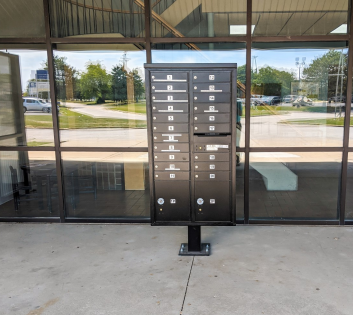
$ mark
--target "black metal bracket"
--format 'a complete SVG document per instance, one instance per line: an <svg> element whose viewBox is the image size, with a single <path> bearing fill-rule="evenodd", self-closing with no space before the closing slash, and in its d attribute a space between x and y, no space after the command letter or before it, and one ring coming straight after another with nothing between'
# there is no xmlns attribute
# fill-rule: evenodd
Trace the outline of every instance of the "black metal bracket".
<svg viewBox="0 0 353 315"><path fill-rule="evenodd" d="M188 226L188 243L182 243L179 251L179 255L182 256L209 256L210 254L211 246L210 248L210 243L201 243L201 226Z"/></svg>

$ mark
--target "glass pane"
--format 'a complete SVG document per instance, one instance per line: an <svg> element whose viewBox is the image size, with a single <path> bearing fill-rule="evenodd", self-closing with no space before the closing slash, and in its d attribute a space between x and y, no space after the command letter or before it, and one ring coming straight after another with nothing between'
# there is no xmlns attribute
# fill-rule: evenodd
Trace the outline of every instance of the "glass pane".
<svg viewBox="0 0 353 315"><path fill-rule="evenodd" d="M146 152L130 153L117 153L101 152L97 153L89 152L84 153L72 152L65 152L62 154L65 183L66 211L67 217L85 217L128 218L146 218L150 216L149 195L148 162L148 155Z"/></svg>
<svg viewBox="0 0 353 315"><path fill-rule="evenodd" d="M245 158L245 154L241 152L238 152L237 155L238 155L240 160L240 164L236 167L236 219L239 220L244 219L244 170Z"/></svg>
<svg viewBox="0 0 353 315"><path fill-rule="evenodd" d="M99 37L145 37L144 0L129 1L113 0L103 0L99 1L91 0L52 0L50 4L51 20L51 31L53 37L63 37L71 36L82 37L80 36L96 37L99 33Z"/></svg>
<svg viewBox="0 0 353 315"><path fill-rule="evenodd" d="M250 153L250 218L256 219L338 219L337 210L338 191L341 167L342 154L337 152L303 153L265 152L257 153Z"/></svg>
<svg viewBox="0 0 353 315"><path fill-rule="evenodd" d="M57 96L60 106L59 122L60 128L60 138L62 146L79 147L147 147L146 103L145 99L144 74L145 51L131 44L132 45L113 45L83 46L79 45L59 46L54 55Z"/></svg>
<svg viewBox="0 0 353 315"><path fill-rule="evenodd" d="M240 0L236 1L228 0L220 0L216 1L210 0L151 0L152 21L151 26L151 35L154 37L209 37L232 36L246 35L246 0Z"/></svg>
<svg viewBox="0 0 353 315"><path fill-rule="evenodd" d="M47 55L46 51L31 50L2 50L0 53L0 145L5 146L54 146L53 140L52 106L50 98L49 78L47 68Z"/></svg>
<svg viewBox="0 0 353 315"><path fill-rule="evenodd" d="M1 0L0 7L0 37L10 38L33 37L45 37L45 26L44 17L43 0L13 0L9 1Z"/></svg>
<svg viewBox="0 0 353 315"><path fill-rule="evenodd" d="M254 44L252 52L251 119L251 146L256 147L318 147L343 146L343 131L345 104L344 96L346 92L347 62L347 54L346 43L336 43L283 43L279 44L269 43Z"/></svg>
<svg viewBox="0 0 353 315"><path fill-rule="evenodd" d="M58 190L55 157L55 152L30 152L0 151L0 217L59 217L58 200Z"/></svg>
<svg viewBox="0 0 353 315"><path fill-rule="evenodd" d="M253 32L253 36L283 36L306 35L330 35L347 34L348 6L348 0L325 1L319 0L306 1L304 0L293 1L279 0L253 0L253 12L252 16Z"/></svg>
<svg viewBox="0 0 353 315"><path fill-rule="evenodd" d="M346 198L346 210L345 208L346 214L346 219L351 220L353 220L353 192L352 194L353 188L353 153L349 153L348 156L348 166L347 179Z"/></svg>
<svg viewBox="0 0 353 315"><path fill-rule="evenodd" d="M241 147L245 147L245 91L246 69L245 70L246 57L245 44L241 43L189 43L187 44L157 44L152 46L152 57L153 63L237 63L237 98L240 103L241 114L239 112L237 128L240 132L240 136L236 144Z"/></svg>

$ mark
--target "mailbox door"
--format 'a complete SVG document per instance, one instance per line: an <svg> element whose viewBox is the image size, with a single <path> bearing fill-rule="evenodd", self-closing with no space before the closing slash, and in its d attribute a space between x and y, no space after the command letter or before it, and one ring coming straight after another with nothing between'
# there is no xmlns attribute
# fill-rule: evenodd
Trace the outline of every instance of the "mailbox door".
<svg viewBox="0 0 353 315"><path fill-rule="evenodd" d="M189 140L189 135L186 133L154 133L153 138L155 143L156 142L174 143L177 142L188 142Z"/></svg>
<svg viewBox="0 0 353 315"><path fill-rule="evenodd" d="M230 181L219 181L211 186L209 182L199 181L195 183L195 193L194 197L195 211L195 215L196 221L231 221L230 200Z"/></svg>
<svg viewBox="0 0 353 315"><path fill-rule="evenodd" d="M190 181L155 181L155 215L156 221L190 221Z"/></svg>
<svg viewBox="0 0 353 315"><path fill-rule="evenodd" d="M169 123L154 123L153 126L153 130L154 134L156 132L169 132L173 133L178 132L178 133L183 132L187 133L188 131L189 125L187 124L178 124L171 122L167 122Z"/></svg>
<svg viewBox="0 0 353 315"><path fill-rule="evenodd" d="M204 113L230 113L231 110L229 109L231 108L230 104L224 103L217 103L213 104L205 103L199 103L195 105L193 109L195 114Z"/></svg>
<svg viewBox="0 0 353 315"><path fill-rule="evenodd" d="M211 182L222 181L229 181L230 179L230 174L232 174L228 171L217 171L201 172L197 171L196 173L195 171L195 182L200 181L206 181L212 186Z"/></svg>
<svg viewBox="0 0 353 315"><path fill-rule="evenodd" d="M166 114L154 113L152 118L154 122L159 123L187 123L188 121L188 114L170 113Z"/></svg>
<svg viewBox="0 0 353 315"><path fill-rule="evenodd" d="M151 87L151 90L152 94L161 93L167 93L171 92L180 93L184 93L188 92L188 85L187 83L171 82L165 82L161 83L153 83Z"/></svg>
<svg viewBox="0 0 353 315"><path fill-rule="evenodd" d="M218 123L230 123L230 116L229 114L225 114L213 113L211 114L207 113L204 113L200 114L195 114L194 117L194 121L198 123L198 124L203 123L213 124Z"/></svg>
<svg viewBox="0 0 353 315"><path fill-rule="evenodd" d="M231 89L230 83L202 83L196 84L195 82L193 87L194 91L194 92L209 93L229 93L231 92L230 88Z"/></svg>
<svg viewBox="0 0 353 315"><path fill-rule="evenodd" d="M188 94L186 93L157 93L152 95L152 104L159 103L187 103L188 101Z"/></svg>
<svg viewBox="0 0 353 315"><path fill-rule="evenodd" d="M172 171L170 172L176 171L174 172L181 171L189 171L189 163L187 162L180 162L176 161L166 162L164 161L160 162L155 161L155 170L158 171Z"/></svg>
<svg viewBox="0 0 353 315"><path fill-rule="evenodd" d="M154 159L155 163L159 161L180 161L189 162L189 153L185 152L187 153L174 153L170 154L166 153L154 153Z"/></svg>
<svg viewBox="0 0 353 315"><path fill-rule="evenodd" d="M209 133L230 133L231 131L231 125L229 124L201 124L195 123L194 126L194 133L206 134Z"/></svg>
<svg viewBox="0 0 353 315"><path fill-rule="evenodd" d="M154 177L155 181L169 181L173 182L182 181L187 181L190 179L189 172L177 171L156 171Z"/></svg>
<svg viewBox="0 0 353 315"><path fill-rule="evenodd" d="M230 169L230 163L228 162L216 162L212 161L204 162L195 161L194 165L195 171L206 171L210 172L217 171L229 171Z"/></svg>
<svg viewBox="0 0 353 315"><path fill-rule="evenodd" d="M157 71L153 71L152 73L151 71L151 81L152 83L159 82L187 82L187 73L178 71L160 71L162 72Z"/></svg>
<svg viewBox="0 0 353 315"><path fill-rule="evenodd" d="M195 163L198 161L203 162L208 161L212 162L225 161L229 161L229 153L195 153L194 156Z"/></svg>
<svg viewBox="0 0 353 315"><path fill-rule="evenodd" d="M176 143L172 144L166 143L155 143L154 146L154 152L169 153L189 152L189 144L187 143Z"/></svg>
<svg viewBox="0 0 353 315"><path fill-rule="evenodd" d="M192 79L194 84L199 82L201 83L205 82L209 83L218 82L230 82L231 80L231 72L225 71L220 72L216 71L205 71L199 72L195 71L194 70Z"/></svg>
<svg viewBox="0 0 353 315"><path fill-rule="evenodd" d="M231 98L231 94L229 93L194 93L194 103L203 103L207 102L211 103L230 103Z"/></svg>
<svg viewBox="0 0 353 315"><path fill-rule="evenodd" d="M155 113L188 113L189 107L188 103L177 103L173 104L167 103L154 103L152 107L152 112Z"/></svg>

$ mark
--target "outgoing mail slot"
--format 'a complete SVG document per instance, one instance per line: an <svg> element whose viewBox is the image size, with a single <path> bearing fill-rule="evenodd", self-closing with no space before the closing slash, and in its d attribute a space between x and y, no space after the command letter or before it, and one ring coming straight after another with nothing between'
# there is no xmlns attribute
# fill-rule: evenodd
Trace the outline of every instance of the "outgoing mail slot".
<svg viewBox="0 0 353 315"><path fill-rule="evenodd" d="M190 181L155 181L155 212L156 221L186 221L190 220Z"/></svg>
<svg viewBox="0 0 353 315"><path fill-rule="evenodd" d="M208 124L194 124L194 133L199 133L203 134L212 133L230 133L231 131L231 125L229 124L214 124L210 123Z"/></svg>
<svg viewBox="0 0 353 315"><path fill-rule="evenodd" d="M155 181L165 180L170 181L177 181L181 180L185 181L189 180L189 172L177 171L155 171L154 176Z"/></svg>
<svg viewBox="0 0 353 315"><path fill-rule="evenodd" d="M177 172L184 171L189 171L189 163L187 162L176 162L178 161L163 162L155 161L154 167L155 171L168 171L173 172L173 171Z"/></svg>
<svg viewBox="0 0 353 315"><path fill-rule="evenodd" d="M209 162L216 161L214 162L223 161L229 161L229 153L198 153L193 155L195 163L198 161L202 162L211 161Z"/></svg>
<svg viewBox="0 0 353 315"><path fill-rule="evenodd" d="M195 182L195 197L194 201L196 221L231 221L230 196L230 181L220 181L215 185L211 185L207 182L199 181L201 182Z"/></svg>
<svg viewBox="0 0 353 315"><path fill-rule="evenodd" d="M219 103L211 104L207 103L203 103L201 104L194 104L194 108L193 106L194 113L229 113L230 115L231 109L230 104L224 103Z"/></svg>
<svg viewBox="0 0 353 315"><path fill-rule="evenodd" d="M188 92L188 85L187 83L169 82L171 83L165 82L167 83L152 83L151 90L152 94L157 93L168 93L173 92L178 93L182 93Z"/></svg>
<svg viewBox="0 0 353 315"><path fill-rule="evenodd" d="M186 93L161 93L157 94L153 94L152 97L152 104L161 103L188 103L188 94Z"/></svg>
<svg viewBox="0 0 353 315"><path fill-rule="evenodd" d="M169 133L173 133L182 132L187 133L189 130L189 125L187 124L180 124L171 122L169 123L154 123L152 128L154 133L156 132L165 133L165 132Z"/></svg>
<svg viewBox="0 0 353 315"><path fill-rule="evenodd" d="M153 122L160 123L183 123L187 123L188 121L188 114L170 113L166 114L154 113L152 115Z"/></svg>
<svg viewBox="0 0 353 315"><path fill-rule="evenodd" d="M194 83L199 82L205 82L209 83L216 82L230 82L231 77L231 73L227 71L218 72L214 72L205 71L201 72L193 72L192 77Z"/></svg>
<svg viewBox="0 0 353 315"><path fill-rule="evenodd" d="M193 89L195 94L195 92L208 93L230 93L230 83L202 83L196 84L194 83Z"/></svg>
<svg viewBox="0 0 353 315"><path fill-rule="evenodd" d="M151 80L152 84L155 82L187 82L187 73L183 72L175 72L171 71L159 72L155 71L157 72L151 72Z"/></svg>
<svg viewBox="0 0 353 315"><path fill-rule="evenodd" d="M176 161L180 161L189 162L189 153L154 153L154 160L155 162L162 161L172 161L170 162Z"/></svg>
<svg viewBox="0 0 353 315"><path fill-rule="evenodd" d="M199 102L206 103L228 103L230 102L231 94L229 93L194 93L194 98L193 96L194 103L201 103Z"/></svg>
<svg viewBox="0 0 353 315"><path fill-rule="evenodd" d="M229 181L230 179L230 172L228 171L210 171L206 172L195 172L195 180L198 181Z"/></svg>
<svg viewBox="0 0 353 315"><path fill-rule="evenodd" d="M174 143L183 142L188 142L189 140L189 135L186 133L154 133L153 138L155 143L156 142Z"/></svg>
<svg viewBox="0 0 353 315"><path fill-rule="evenodd" d="M152 107L152 112L155 113L188 113L189 107L188 103L177 103L173 104L165 103L154 103Z"/></svg>
<svg viewBox="0 0 353 315"><path fill-rule="evenodd" d="M195 169L195 171L210 171L208 172L217 171L229 171L230 169L230 167L229 162L215 162L211 161L207 162L203 162L195 161L194 167Z"/></svg>
<svg viewBox="0 0 353 315"><path fill-rule="evenodd" d="M210 113L204 114L205 113L201 114L198 114L194 116L195 123L211 123L209 124L218 123L230 123L230 115L228 114L220 114L216 113L208 114Z"/></svg>
<svg viewBox="0 0 353 315"><path fill-rule="evenodd" d="M153 148L154 148L154 152L169 153L174 153L189 152L189 144L187 143L177 143L173 144L167 143L154 143Z"/></svg>

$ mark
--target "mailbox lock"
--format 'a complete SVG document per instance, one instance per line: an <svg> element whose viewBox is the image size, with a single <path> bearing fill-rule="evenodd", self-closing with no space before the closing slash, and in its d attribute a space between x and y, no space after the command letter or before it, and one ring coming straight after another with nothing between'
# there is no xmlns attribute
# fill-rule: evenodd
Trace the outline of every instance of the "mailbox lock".
<svg viewBox="0 0 353 315"><path fill-rule="evenodd" d="M198 197L197 202L198 205L202 205L204 202L205 201L201 198L199 198Z"/></svg>
<svg viewBox="0 0 353 315"><path fill-rule="evenodd" d="M152 89L155 89L155 86L152 86Z"/></svg>
<svg viewBox="0 0 353 315"><path fill-rule="evenodd" d="M196 164L195 168L198 169L198 166Z"/></svg>
<svg viewBox="0 0 353 315"><path fill-rule="evenodd" d="M198 178L198 175L195 175L195 178Z"/></svg>
<svg viewBox="0 0 353 315"><path fill-rule="evenodd" d="M152 98L153 99L155 99L154 95Z"/></svg>
<svg viewBox="0 0 353 315"><path fill-rule="evenodd" d="M152 128L155 130L158 128L156 127Z"/></svg>
<svg viewBox="0 0 353 315"><path fill-rule="evenodd" d="M197 79L197 76L194 76L194 79Z"/></svg>
<svg viewBox="0 0 353 315"><path fill-rule="evenodd" d="M159 198L157 201L157 202L159 205L163 205L164 203L164 199L163 198ZM161 208L160 210L162 210Z"/></svg>
<svg viewBox="0 0 353 315"><path fill-rule="evenodd" d="M198 156L195 156L195 159L198 159Z"/></svg>
<svg viewBox="0 0 353 315"><path fill-rule="evenodd" d="M195 117L194 120L197 120L199 118Z"/></svg>
<svg viewBox="0 0 353 315"><path fill-rule="evenodd" d="M154 149L157 149L157 146L155 146Z"/></svg>
<svg viewBox="0 0 353 315"><path fill-rule="evenodd" d="M202 210L200 207L199 209L200 213Z"/></svg>
<svg viewBox="0 0 353 315"><path fill-rule="evenodd" d="M194 86L194 89L197 90L197 86Z"/></svg>
<svg viewBox="0 0 353 315"><path fill-rule="evenodd" d="M163 211L163 209L161 208L158 210Z"/></svg>
<svg viewBox="0 0 353 315"><path fill-rule="evenodd" d="M158 178L158 175L155 175L156 178Z"/></svg>
<svg viewBox="0 0 353 315"><path fill-rule="evenodd" d="M194 100L197 100L197 97L194 97Z"/></svg>
<svg viewBox="0 0 353 315"><path fill-rule="evenodd" d="M156 76L152 76L152 79L156 78L154 77Z"/></svg>
<svg viewBox="0 0 353 315"><path fill-rule="evenodd" d="M155 141L157 138L158 137L154 137Z"/></svg>
<svg viewBox="0 0 353 315"><path fill-rule="evenodd" d="M157 157L159 156L155 156L155 159L159 158Z"/></svg>
<svg viewBox="0 0 353 315"><path fill-rule="evenodd" d="M158 168L158 165L155 165L155 168Z"/></svg>
<svg viewBox="0 0 353 315"><path fill-rule="evenodd" d="M154 111L156 108L157 107L153 107Z"/></svg>
<svg viewBox="0 0 353 315"><path fill-rule="evenodd" d="M195 112L197 109L197 107L194 107Z"/></svg>
<svg viewBox="0 0 353 315"><path fill-rule="evenodd" d="M156 117L153 117L153 120L156 120Z"/></svg>
<svg viewBox="0 0 353 315"><path fill-rule="evenodd" d="M195 127L195 130L198 130L198 127Z"/></svg>

